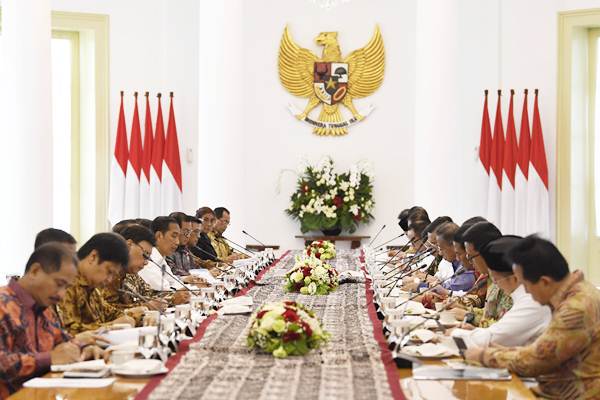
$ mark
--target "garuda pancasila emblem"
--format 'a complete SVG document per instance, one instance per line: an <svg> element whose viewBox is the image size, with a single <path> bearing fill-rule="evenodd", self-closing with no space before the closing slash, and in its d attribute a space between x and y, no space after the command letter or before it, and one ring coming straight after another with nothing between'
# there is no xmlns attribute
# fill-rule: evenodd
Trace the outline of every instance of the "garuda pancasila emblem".
<svg viewBox="0 0 600 400"><path fill-rule="evenodd" d="M345 135L349 126L361 120L372 111L372 106L363 114L359 113L353 103L354 99L370 96L379 88L383 80L385 64L385 50L379 27L377 25L373 36L366 46L351 53L343 59L337 39L337 32L322 32L315 38L316 44L323 46L322 57L318 57L309 50L298 46L293 40L286 25L281 41L278 61L280 82L292 95L308 98L308 104L302 112L291 105L290 109L297 118L314 126L313 132L319 135ZM311 119L308 114L322 103L322 108L317 120ZM339 105L345 106L352 114L351 118L344 120Z"/></svg>

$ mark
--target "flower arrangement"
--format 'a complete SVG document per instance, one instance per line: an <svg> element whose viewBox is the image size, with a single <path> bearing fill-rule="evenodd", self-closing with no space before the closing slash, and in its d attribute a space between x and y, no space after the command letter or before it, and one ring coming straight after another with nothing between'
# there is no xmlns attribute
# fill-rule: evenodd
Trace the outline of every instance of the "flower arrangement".
<svg viewBox="0 0 600 400"><path fill-rule="evenodd" d="M297 255L294 267L285 274L285 289L289 292L297 292L308 295L326 295L335 290L339 285L337 271L330 265L314 257L302 258Z"/></svg>
<svg viewBox="0 0 600 400"><path fill-rule="evenodd" d="M279 358L284 358L290 355L305 355L311 350L317 348L329 339L329 333L322 329L321 323L317 319L313 311L301 304L293 301L266 304L252 315L249 333L247 337L247 346L252 349L257 347Z"/></svg>
<svg viewBox="0 0 600 400"><path fill-rule="evenodd" d="M368 223L373 217L371 213L374 207L373 194L373 178L366 164L359 163L351 167L349 171L339 174L334 171L334 164L331 158L325 158L317 166L307 165L300 174L298 178L296 191L291 195L291 202L285 213L300 221L302 232L339 228L353 233L358 227L360 223Z"/></svg>
<svg viewBox="0 0 600 400"><path fill-rule="evenodd" d="M332 259L336 257L336 252L335 245L330 241L325 241L321 240L319 241L313 241L306 249L306 255L310 257L313 256L318 259L323 260L327 260Z"/></svg>

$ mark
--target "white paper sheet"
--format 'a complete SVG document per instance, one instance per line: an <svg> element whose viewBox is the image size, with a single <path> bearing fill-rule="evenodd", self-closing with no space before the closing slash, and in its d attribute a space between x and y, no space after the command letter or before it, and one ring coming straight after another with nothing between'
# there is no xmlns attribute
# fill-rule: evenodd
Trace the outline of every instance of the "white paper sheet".
<svg viewBox="0 0 600 400"><path fill-rule="evenodd" d="M85 379L74 379L52 378L34 378L24 383L23 387L30 388L100 388L110 386L115 380L115 378Z"/></svg>
<svg viewBox="0 0 600 400"><path fill-rule="evenodd" d="M207 281L207 283L211 284L212 285L216 283L217 281L209 271L205 269L191 269L189 271L191 275L197 276Z"/></svg>

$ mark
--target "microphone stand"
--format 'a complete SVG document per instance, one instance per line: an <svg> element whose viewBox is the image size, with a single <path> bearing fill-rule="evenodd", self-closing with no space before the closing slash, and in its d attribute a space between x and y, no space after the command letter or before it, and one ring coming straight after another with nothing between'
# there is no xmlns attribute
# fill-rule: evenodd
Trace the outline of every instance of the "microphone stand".
<svg viewBox="0 0 600 400"><path fill-rule="evenodd" d="M386 225L384 224L372 240L369 242L367 246L371 246L371 245L379 236L384 229L385 229Z"/></svg>
<svg viewBox="0 0 600 400"><path fill-rule="evenodd" d="M403 233L399 235L379 245L373 247L377 248L381 247L389 243L406 235L406 233Z"/></svg>
<svg viewBox="0 0 600 400"><path fill-rule="evenodd" d="M401 280L405 277L411 275L417 271L421 270L423 267L427 267L428 270L435 261L435 258L429 265L425 264L419 268L409 271L406 273L402 275L397 279L395 281L393 285L388 292L386 296L390 296L391 293L398 283ZM419 260L414 263L416 263L420 262L424 257Z"/></svg>
<svg viewBox="0 0 600 400"><path fill-rule="evenodd" d="M221 259L217 258L217 259L216 263L218 264L220 262L224 264L229 266L231 268L235 268L235 266ZM198 250L204 254L212 257L212 254L199 247L196 246L197 250ZM216 268L223 272L229 270L227 269L223 269L218 267L218 265L216 265Z"/></svg>
<svg viewBox="0 0 600 400"><path fill-rule="evenodd" d="M395 349L396 353L398 351L408 342L410 333L424 325L428 321L425 319L408 330L406 333L404 333ZM439 319L439 315L443 312L447 310L456 300L452 300L454 301L449 301L438 311L428 319L435 319L438 326L441 326ZM481 288L486 282L485 279L480 282L476 283L472 288L468 290L465 294L469 294Z"/></svg>
<svg viewBox="0 0 600 400"><path fill-rule="evenodd" d="M266 248L267 246L263 243L248 233L244 230L242 230L242 233L248 236L257 242L261 245Z"/></svg>
<svg viewBox="0 0 600 400"><path fill-rule="evenodd" d="M463 274L467 272L466 268L461 270L454 273L452 276L441 282L440 282L433 286L420 293L418 293L410 297L406 300L395 306L394 308L398 308L410 301L415 299L415 298L431 291L449 281L454 278Z"/></svg>
<svg viewBox="0 0 600 400"><path fill-rule="evenodd" d="M237 251L242 254L252 257L256 252L252 250L248 249L246 249L242 246L238 244L223 236L220 237L222 238L231 244L234 245L240 249L243 249L243 252L238 250Z"/></svg>

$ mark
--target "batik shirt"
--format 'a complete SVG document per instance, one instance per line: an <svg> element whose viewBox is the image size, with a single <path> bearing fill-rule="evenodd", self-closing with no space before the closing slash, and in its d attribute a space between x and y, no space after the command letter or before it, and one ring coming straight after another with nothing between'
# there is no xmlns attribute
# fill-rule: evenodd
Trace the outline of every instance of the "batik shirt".
<svg viewBox="0 0 600 400"><path fill-rule="evenodd" d="M507 294L490 280L487 287L487 292L483 309L474 309L473 311L475 315L474 325L481 327L488 327L501 318L512 307L513 303L511 296Z"/></svg>
<svg viewBox="0 0 600 400"><path fill-rule="evenodd" d="M80 274L73 285L67 290L64 298L57 306L58 311L64 327L72 334L76 334L88 330L95 330L105 325L122 316L122 311L117 305L110 304L104 299L100 291L90 286L84 277Z"/></svg>
<svg viewBox="0 0 600 400"><path fill-rule="evenodd" d="M565 285L551 297L549 304L552 310L552 319L546 331L528 346L508 348L487 348L482 355L483 362L486 366L509 369L522 376L535 377L539 385L533 390L539 395L546 398L565 400L576 399L600 399L600 292L592 285L584 280L582 272L576 271L566 278Z"/></svg>
<svg viewBox="0 0 600 400"><path fill-rule="evenodd" d="M12 280L9 285L0 288L0 398L5 398L20 388L23 382L33 377L42 375L48 371L51 363L50 353L55 346L72 339L68 333L63 330L56 314L51 308L42 308L37 306L33 297L22 288L16 281Z"/></svg>
<svg viewBox="0 0 600 400"><path fill-rule="evenodd" d="M233 250L229 245L222 237L212 233L208 235L211 241L211 243L219 259L224 259L228 257L233 254Z"/></svg>

